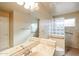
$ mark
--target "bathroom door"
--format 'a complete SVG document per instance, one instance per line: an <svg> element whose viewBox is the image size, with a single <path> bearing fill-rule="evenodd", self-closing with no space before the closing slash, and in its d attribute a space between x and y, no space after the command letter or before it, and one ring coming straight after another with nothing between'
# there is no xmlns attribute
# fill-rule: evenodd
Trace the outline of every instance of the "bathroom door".
<svg viewBox="0 0 79 59"><path fill-rule="evenodd" d="M9 18L8 17L0 16L0 51L5 49L9 48Z"/></svg>

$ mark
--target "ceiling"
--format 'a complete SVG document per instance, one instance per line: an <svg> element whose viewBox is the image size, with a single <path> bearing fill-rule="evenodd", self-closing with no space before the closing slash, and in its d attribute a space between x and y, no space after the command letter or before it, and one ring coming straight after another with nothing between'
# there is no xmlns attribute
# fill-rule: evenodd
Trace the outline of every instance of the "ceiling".
<svg viewBox="0 0 79 59"><path fill-rule="evenodd" d="M79 11L79 2L62 2L64 3L61 2L57 3L59 2L55 3L54 2L56 13L55 11L55 15L59 15L67 13L76 12L74 11Z"/></svg>
<svg viewBox="0 0 79 59"><path fill-rule="evenodd" d="M79 2L38 2L39 10L34 11L37 12L34 14L38 15L37 14L41 17L42 16L53 16L65 14L73 12L79 11ZM14 2L0 2L0 9L6 10L7 11L11 11L16 10L26 13L26 12L29 13L31 12L27 9L26 9L22 6L21 6Z"/></svg>

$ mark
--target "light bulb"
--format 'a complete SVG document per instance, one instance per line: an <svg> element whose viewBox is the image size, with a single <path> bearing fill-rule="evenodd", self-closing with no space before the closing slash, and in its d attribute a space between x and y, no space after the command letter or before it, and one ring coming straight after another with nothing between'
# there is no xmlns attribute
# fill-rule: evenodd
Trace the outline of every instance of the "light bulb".
<svg viewBox="0 0 79 59"><path fill-rule="evenodd" d="M24 7L25 9L29 9L31 7L29 5L25 3Z"/></svg>
<svg viewBox="0 0 79 59"><path fill-rule="evenodd" d="M25 3L21 1L18 1L17 4L19 5L23 5Z"/></svg>

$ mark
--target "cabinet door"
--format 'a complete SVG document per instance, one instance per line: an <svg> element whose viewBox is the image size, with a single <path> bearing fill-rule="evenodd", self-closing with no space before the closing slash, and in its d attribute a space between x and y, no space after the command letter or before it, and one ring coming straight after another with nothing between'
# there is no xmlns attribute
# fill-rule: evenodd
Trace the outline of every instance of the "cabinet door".
<svg viewBox="0 0 79 59"><path fill-rule="evenodd" d="M5 49L9 48L9 18L8 17L0 16L0 51Z"/></svg>

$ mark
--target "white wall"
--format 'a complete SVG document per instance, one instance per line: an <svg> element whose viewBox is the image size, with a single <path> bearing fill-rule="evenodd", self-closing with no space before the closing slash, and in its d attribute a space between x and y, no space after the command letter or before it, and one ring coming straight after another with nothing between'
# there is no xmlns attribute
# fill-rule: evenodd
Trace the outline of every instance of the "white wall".
<svg viewBox="0 0 79 59"><path fill-rule="evenodd" d="M49 31L49 26L50 20L48 19L41 19L39 22L39 37L42 38L48 38L49 36L49 32L48 29Z"/></svg>

